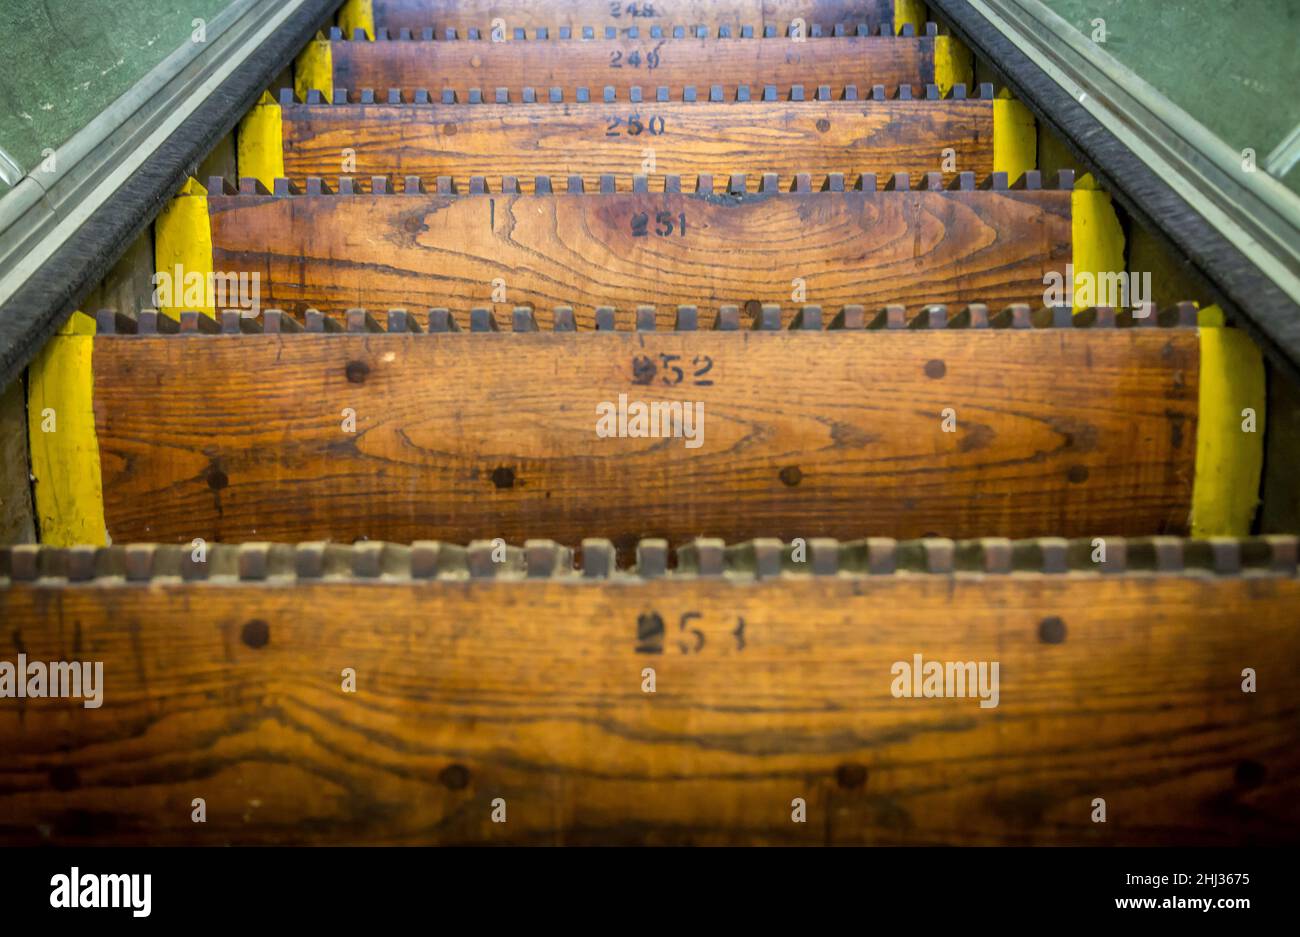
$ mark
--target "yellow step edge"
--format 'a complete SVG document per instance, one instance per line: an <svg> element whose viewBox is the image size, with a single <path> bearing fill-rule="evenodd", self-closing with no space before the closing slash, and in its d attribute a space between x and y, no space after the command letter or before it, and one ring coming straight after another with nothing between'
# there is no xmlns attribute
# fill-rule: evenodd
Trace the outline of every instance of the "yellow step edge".
<svg viewBox="0 0 1300 937"><path fill-rule="evenodd" d="M92 361L95 325L92 318L77 311L33 360L28 369L28 433L37 517L41 542L53 546L108 545L104 513L100 461L93 405L93 376Z"/></svg>
<svg viewBox="0 0 1300 937"><path fill-rule="evenodd" d="M993 171L1006 173L1008 182L1013 184L1027 172L1037 168L1037 128L1032 112L1022 103L1014 98L1008 90L1003 89L993 101Z"/></svg>
<svg viewBox="0 0 1300 937"><path fill-rule="evenodd" d="M922 0L895 0L894 17L894 34L897 35L902 31L902 27L909 24L913 26L916 35L924 35L924 25L927 20L927 10Z"/></svg>
<svg viewBox="0 0 1300 937"><path fill-rule="evenodd" d="M955 84L965 84L968 89L972 88L973 60L971 52L960 41L949 35L939 35L934 38L934 58L935 82L941 96L947 94Z"/></svg>
<svg viewBox="0 0 1300 937"><path fill-rule="evenodd" d="M1086 174L1075 183L1071 199L1072 225L1072 261L1075 279L1073 308L1076 313L1095 304L1096 286L1108 282L1107 275L1125 273L1125 237L1108 193L1100 189L1091 174Z"/></svg>
<svg viewBox="0 0 1300 937"><path fill-rule="evenodd" d="M340 28L345 39L351 39L356 28L364 29L367 38L373 41L375 37L375 29L373 7L373 0L348 0L339 11L338 22Z"/></svg>
<svg viewBox="0 0 1300 937"><path fill-rule="evenodd" d="M216 318L210 286L213 270L213 253L207 191L197 180L190 178L180 192L159 215L155 223L155 297L160 312L174 319L179 319L181 310L200 311Z"/></svg>
<svg viewBox="0 0 1300 937"><path fill-rule="evenodd" d="M283 124L281 107L269 92L264 92L262 97L241 121L237 133L237 173L240 178L256 178L269 190L273 190L275 179L284 177Z"/></svg>
<svg viewBox="0 0 1300 937"><path fill-rule="evenodd" d="M1199 311L1200 369L1196 464L1190 523L1191 535L1198 537L1249 535L1258 504L1263 461L1266 395L1264 366L1261 352L1248 335L1236 328L1225 328L1222 310L1212 305Z"/></svg>
<svg viewBox="0 0 1300 937"><path fill-rule="evenodd" d="M326 102L333 102L333 77L332 54L329 40L319 33L296 59L294 81L295 93L299 101L306 101L308 91L317 90L321 92Z"/></svg>

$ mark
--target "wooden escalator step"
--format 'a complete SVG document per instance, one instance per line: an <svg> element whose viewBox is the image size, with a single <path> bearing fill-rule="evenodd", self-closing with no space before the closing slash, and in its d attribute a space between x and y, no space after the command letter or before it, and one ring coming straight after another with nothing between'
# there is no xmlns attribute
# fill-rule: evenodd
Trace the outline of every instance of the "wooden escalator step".
<svg viewBox="0 0 1300 937"><path fill-rule="evenodd" d="M1085 326L1065 308L1051 311L928 308L909 320L902 309L804 307L793 316L765 306L747 329L740 309L677 309L678 331L658 330L654 307L642 306L636 331L615 329L613 310L602 311L600 331L577 330L568 308L552 317L564 331L541 330L526 306L503 323L486 307L463 319L445 309L370 315L355 309L344 323L318 314L294 335L277 312L274 334L248 334L235 315L223 334L102 334L93 339L93 400L98 462L85 472L102 475L102 514L112 543L130 540L471 539L546 537L570 544L585 536L607 536L626 550L640 537L848 536L866 523L883 536L1129 535L1183 532L1205 485L1257 486L1259 480L1213 471L1198 456L1198 440L1230 429L1199 423L1201 333L1187 316L1177 325ZM1259 434L1233 433L1225 452L1258 449Z"/></svg>
<svg viewBox="0 0 1300 937"><path fill-rule="evenodd" d="M810 31L815 24L828 36L836 26L865 24L874 31L883 25L896 28L914 5L893 0L621 0L549 0L543 3L532 0L371 0L370 21L350 20L345 13L344 22L365 28L386 30L395 37L403 29L416 33L433 26L440 37L450 28L465 36L478 29L484 37L490 36L496 20L511 39L520 28L531 38L544 29L556 34L562 26L580 32L583 27L649 30L650 26L704 26L713 36L725 29L740 37L746 30L761 37L766 26L784 35L793 20L802 20Z"/></svg>
<svg viewBox="0 0 1300 937"><path fill-rule="evenodd" d="M450 177L396 181L338 179L336 193L322 179L310 178L304 195L286 180L273 195L247 179L239 195L217 188L204 195L182 195L177 202L200 197L209 221L212 271L259 278L262 305L301 313L309 308L340 314L348 308L445 307L460 313L494 301L533 307L545 329L551 308L571 305L580 327L592 327L596 307L657 306L662 327L670 327L675 306L788 303L802 284L808 299L829 307L899 303L914 311L931 302L957 306L979 301L995 308L1043 296L1048 276L1063 278L1072 259L1075 230L1071 179L1064 174L1053 188L1038 188L1038 173L1027 173L1017 189L996 172L979 187L973 173L961 173L947 189L940 173L927 173L913 189L907 174L896 174L878 191L876 177L827 174L820 191L813 191L810 173L799 173L790 192L781 190L777 175L634 179L634 192L618 192L614 175L601 176L597 192L587 192L583 177L535 180L530 193L509 177L494 191L481 174L471 177L468 192L460 193Z"/></svg>
<svg viewBox="0 0 1300 937"><path fill-rule="evenodd" d="M458 189L467 190L472 176L483 175L490 190L500 191L504 177L515 177L528 190L537 176L579 176L594 190L602 174L614 174L618 191L631 191L637 174L727 177L749 171L776 175L779 187L791 188L797 174L815 169L811 182L819 188L831 172L843 175L909 173L917 178L941 165L947 152L950 166L984 178L994 171L994 103L992 85L984 85L976 98L966 99L963 88L948 99L887 97L884 87L847 89L847 97L832 98L829 87L797 90L800 100L778 99L776 88L743 88L742 100L724 99L722 88L704 89L695 102L671 96L665 87L616 95L612 87L584 105L566 99L561 89L503 89L483 104L450 103L398 91L380 97L380 103L363 103L369 96L335 90L335 103L296 103L290 91L275 106L280 111L277 172L304 186L308 177L395 175L450 178Z"/></svg>
<svg viewBox="0 0 1300 937"><path fill-rule="evenodd" d="M331 100L334 89L426 91L438 97L446 90L467 101L493 95L496 88L561 88L567 93L611 86L624 93L633 86L666 87L676 96L689 87L721 86L733 98L740 86L773 86L784 96L797 84L811 89L826 84L837 97L848 87L949 85L942 52L935 54L939 36L854 35L836 39L806 40L785 37L739 40L652 34L633 38L556 39L503 42L460 40L359 41L339 38L314 42L298 65L300 93L313 86ZM955 80L967 82L970 76L965 72Z"/></svg>
<svg viewBox="0 0 1300 937"><path fill-rule="evenodd" d="M0 715L7 781L0 789L0 825L10 842L221 843L824 843L1289 844L1300 834L1295 700L1300 691L1295 538L1201 541L1107 541L1103 564L1092 541L807 541L800 561L798 544L695 542L675 555L660 542L640 543L637 570L615 569L608 542L586 541L578 569L566 549L540 540L522 544L208 545L200 563L191 545L0 549L0 618L20 639L25 675L58 660L92 667L74 698L8 700ZM1244 668L1268 681L1268 692L1243 692ZM1095 798L1105 799L1111 823L1094 824ZM192 822L193 798L206 798L206 823ZM790 822L801 799L808 823Z"/></svg>

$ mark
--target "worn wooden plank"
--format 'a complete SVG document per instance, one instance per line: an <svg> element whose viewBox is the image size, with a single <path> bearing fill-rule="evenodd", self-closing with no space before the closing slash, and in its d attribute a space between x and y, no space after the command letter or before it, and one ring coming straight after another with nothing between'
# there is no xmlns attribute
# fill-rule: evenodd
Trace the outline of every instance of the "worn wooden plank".
<svg viewBox="0 0 1300 937"><path fill-rule="evenodd" d="M757 88L773 84L783 96L796 84L811 90L826 84L837 97L848 84L860 87L936 84L934 37L903 38L885 36L801 41L785 38L745 41L692 38L564 40L496 43L485 41L412 41L376 42L336 40L329 42L334 89L424 89L439 94L446 88L468 99L472 88L490 96L498 88L563 88L570 100L581 87L597 94L607 85L618 89L667 87L676 96L688 87L722 86L727 97L734 98L740 85Z"/></svg>
<svg viewBox="0 0 1300 937"><path fill-rule="evenodd" d="M993 171L993 100L898 100L875 101L737 102L644 101L639 103L430 105L292 104L282 107L284 173L302 186L309 176L331 177L339 174L450 177L466 192L472 176L485 176L489 188L500 192L503 177L514 176L528 192L536 176L582 176L587 187L596 191L602 174L613 174L619 191L631 191L635 174L646 174L651 158L654 174L729 176L775 172L780 188L790 189L798 173L809 173L811 186L820 188L829 173L876 173L886 179L896 171L920 175L940 168L949 149L953 171L970 171L983 178Z"/></svg>
<svg viewBox="0 0 1300 937"><path fill-rule="evenodd" d="M1293 626L1300 591L1292 574L1249 578L1151 574L794 576L759 582L668 578L591 586L593 580L226 582L70 585L52 580L0 588L0 614L29 660L102 661L102 707L85 710L80 700L8 699L0 710L0 839L7 843L782 843L1283 844L1299 836L1300 631ZM896 662L998 662L998 706L984 709L975 698L896 698ZM1258 693L1242 692L1243 667L1257 670ZM806 823L791 822L795 797L806 801ZM194 798L205 799L206 823L193 823ZM342 691L345 667L356 672L355 694ZM1097 797L1105 800L1106 823L1093 822ZM647 666L655 670L655 693L643 692ZM506 823L491 821L503 798Z"/></svg>
<svg viewBox="0 0 1300 937"><path fill-rule="evenodd" d="M525 29L531 38L540 27L556 34L561 27L580 28L613 26L623 30L634 26L646 32L650 27L705 26L714 35L727 26L739 37L741 27L750 26L758 37L768 25L783 35L793 19L802 18L809 27L817 23L828 33L834 25L867 23L873 30L894 24L894 0L635 0L549 0L545 4L523 0L373 0L374 26L388 29L395 36L400 28L417 32L432 26L440 38L448 27L465 36L473 28L488 36L493 20L503 20L509 37L518 29Z"/></svg>
<svg viewBox="0 0 1300 937"><path fill-rule="evenodd" d="M1260 530L1268 532L1300 530L1300 486L1296 485L1294 466L1300 465L1300 387L1279 369L1270 366L1267 373L1268 397L1266 407L1269 429L1265 439L1264 473L1260 494Z"/></svg>
<svg viewBox="0 0 1300 937"><path fill-rule="evenodd" d="M685 304L714 309L720 304L789 303L802 280L804 301L833 306L860 303L872 308L898 302L914 309L928 303L1001 305L1041 300L1048 271L1064 272L1072 252L1071 198L1068 191L873 191L821 192L713 195L714 182L706 180L704 192L686 193L443 196L434 194L318 196L209 195L215 270L259 275L264 305L296 310L443 306L461 311L503 299L510 306L532 306L544 326L554 305L572 305L580 325L591 327L596 306L617 306L627 314L639 303L660 306L660 327L672 326L672 307Z"/></svg>
<svg viewBox="0 0 1300 937"><path fill-rule="evenodd" d="M32 478L29 454L26 398L23 379L21 377L0 390L0 544L35 542L36 537L35 516L32 500Z"/></svg>
<svg viewBox="0 0 1300 937"><path fill-rule="evenodd" d="M95 402L107 526L114 542L216 540L552 538L573 545L586 536L609 536L626 552L638 537L850 536L864 530L883 536L1137 535L1185 530L1195 469L1198 348L1195 329L1068 329L816 332L354 334L184 337L100 336L94 349ZM602 402L618 408L620 393L630 402L681 401L703 408L700 444L687 446L689 426L672 438L602 438L596 427ZM343 424L355 412L355 434Z"/></svg>

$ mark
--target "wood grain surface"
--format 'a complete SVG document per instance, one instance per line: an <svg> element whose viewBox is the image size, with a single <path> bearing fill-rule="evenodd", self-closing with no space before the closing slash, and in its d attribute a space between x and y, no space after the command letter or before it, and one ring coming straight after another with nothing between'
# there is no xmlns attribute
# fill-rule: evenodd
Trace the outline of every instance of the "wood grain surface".
<svg viewBox="0 0 1300 937"><path fill-rule="evenodd" d="M1300 590L1294 578L1219 579L1187 576L912 576L801 578L743 584L711 579L591 587L580 582L273 583L0 588L5 635L30 658L103 661L103 706L89 711L76 700L6 699L0 707L0 838L7 843L788 843L1283 844L1300 836L1300 631L1294 625ZM970 698L895 699L890 667L917 654L927 660L999 662L999 706L987 710ZM666 626L663 653L638 653L639 620L657 614ZM1259 692L1242 693L1244 667L1257 668ZM791 822L793 799L807 802L807 823ZM356 694L342 692L343 668L356 671ZM1106 801L1106 823L1092 823L1095 797ZM205 798L207 822L190 820L197 797ZM656 693L642 692L645 667L655 669ZM491 822L496 799L505 800L506 823Z"/></svg>
<svg viewBox="0 0 1300 937"><path fill-rule="evenodd" d="M719 27L751 26L760 37L764 26L771 25L782 35L793 18L803 18L809 27L817 23L827 30L837 24L868 23L874 30L881 25L894 25L894 0L635 0L548 0L544 4L531 0L373 0L374 26L395 31L404 28L417 31L433 25L441 36L446 28L455 28L464 37L470 28L479 29L486 36L494 19L503 19L510 35L515 28L525 28L531 36L538 27L556 31L559 27L638 27L644 32L651 26L671 27L705 25L715 36Z"/></svg>
<svg viewBox="0 0 1300 937"><path fill-rule="evenodd" d="M724 537L1101 536L1182 532L1187 522L1195 464L1199 343L1194 329L1043 329L1027 331L588 333L497 333L161 337L101 336L94 345L95 405L107 526L113 541L448 540L545 537L575 546L583 537L609 537L627 554L638 537ZM683 438L600 438L597 406L631 400L700 402L705 413L702 445L688 449ZM344 432L345 407L356 413L356 433ZM955 412L955 433L942 430L945 408Z"/></svg>
<svg viewBox="0 0 1300 937"><path fill-rule="evenodd" d="M591 327L597 306L617 306L629 315L637 303L660 306L662 327L672 326L671 306L790 302L801 278L810 304L865 306L986 303L995 308L1018 302L1041 302L1045 272L1063 272L1072 255L1071 199L1068 191L925 191L777 193L736 197L691 193L440 196L436 195L209 196L215 270L260 275L262 305L295 310L445 306L459 312L490 303L504 280L507 305L535 307L544 326L554 305L572 305L581 325Z"/></svg>
<svg viewBox="0 0 1300 937"><path fill-rule="evenodd" d="M606 86L616 87L622 97L630 87L667 88L677 97L685 87L707 88L719 84L731 99L741 84L757 89L773 84L785 96L793 85L804 85L809 93L826 84L837 97L848 84L864 90L878 84L887 86L935 84L934 38L846 37L829 40L799 41L783 38L757 40L681 39L556 40L516 42L454 41L331 42L334 87L354 89L426 89L435 95L448 88L467 100L471 88L490 96L496 88L507 88L518 95L524 88L563 88L567 97L583 86L597 93Z"/></svg>
<svg viewBox="0 0 1300 937"><path fill-rule="evenodd" d="M500 192L502 176L516 176L523 190L530 191L535 177L580 175L593 192L602 174L614 174L619 191L631 191L634 174L646 174L647 149L652 150L656 174L689 176L776 173L782 190L791 188L797 173L809 173L813 187L820 188L828 173L875 173L885 179L897 171L920 175L941 169L947 149L952 149L954 170L974 172L981 179L993 170L993 102L989 100L925 100L687 103L679 101L630 103L625 100L615 103L437 105L292 105L282 108L285 175L304 186L308 176L333 177L349 171L358 175L449 176L466 192L472 176L485 176L489 189Z"/></svg>

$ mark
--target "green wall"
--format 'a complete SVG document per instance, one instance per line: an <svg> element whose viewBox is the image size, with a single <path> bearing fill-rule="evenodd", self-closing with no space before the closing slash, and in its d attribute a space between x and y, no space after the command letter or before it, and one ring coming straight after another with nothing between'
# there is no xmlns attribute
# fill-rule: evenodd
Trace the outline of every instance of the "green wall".
<svg viewBox="0 0 1300 937"><path fill-rule="evenodd" d="M1042 0L1050 8L1089 37L1093 34L1092 20L1104 19L1106 34L1105 50L1238 151L1253 147L1260 169L1269 154L1300 122L1300 4L1297 0ZM1300 165L1283 180L1294 190L1300 193Z"/></svg>
<svg viewBox="0 0 1300 937"><path fill-rule="evenodd" d="M0 0L0 145L28 172L39 164L43 150L57 148L167 56L191 39L195 17L210 21L232 0L44 0L38 3Z"/></svg>

